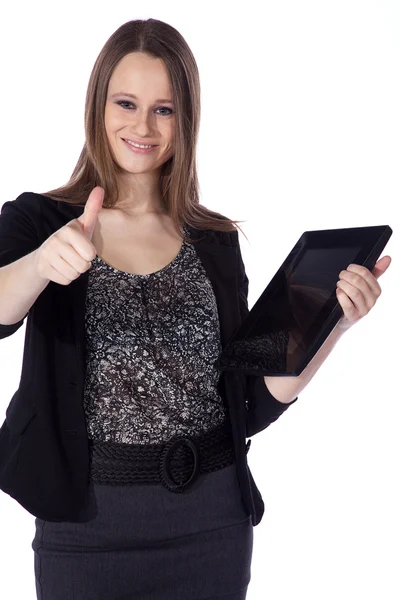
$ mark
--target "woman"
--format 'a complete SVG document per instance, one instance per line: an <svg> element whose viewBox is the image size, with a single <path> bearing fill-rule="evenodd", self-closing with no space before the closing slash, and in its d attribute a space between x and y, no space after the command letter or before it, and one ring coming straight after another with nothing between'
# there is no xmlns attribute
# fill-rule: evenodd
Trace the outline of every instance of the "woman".
<svg viewBox="0 0 400 600"><path fill-rule="evenodd" d="M237 256L228 242L238 223L199 205L195 152L199 123L200 89L196 62L181 35L168 24L151 19L126 23L109 38L95 64L88 87L85 118L86 142L69 183L61 188L27 198L17 211L38 207L37 230L48 225L51 215L53 232L41 234L46 238L25 262L36 298L52 290L50 310L37 321L41 336L47 326L60 346L70 343L71 329L67 328L66 293L86 271L88 276L85 298L85 372L83 405L90 452L90 480L97 509L94 519L77 520L36 518L33 543L37 595L39 600L118 600L140 598L152 600L245 599L250 578L254 526L262 516L261 497L252 498L260 518L253 523L236 468L237 449L231 435L231 419L239 428L240 420L228 408L214 363L221 350L222 333L228 331L210 281L195 248L194 230L208 232L208 248L213 255L212 235L221 241L226 258ZM27 453L45 420L43 411L20 416L15 402L8 412L8 425L0 433L2 446L19 450L2 471L2 489L17 490L13 485L30 477ZM345 313L336 330L341 333L370 311L381 291L376 279L390 266L385 256L372 273L354 264L342 272L338 299ZM260 377L252 380L271 409L262 427L258 424L249 435L265 427L296 401L299 381L268 380L277 398L273 398ZM15 331L27 311L26 305L0 326L2 337ZM247 278L240 258L240 310L242 319L247 311ZM307 376L309 381L330 350L329 342L313 359ZM52 399L52 419L60 418L62 389ZM85 211L71 221L59 206L83 207ZM59 447L64 447L77 430L63 429ZM68 368L48 353L47 363L53 360L55 373ZM42 450L49 471L56 459L52 452ZM218 276L237 281L229 261L222 262L230 272ZM24 247L25 254L34 247L34 238ZM52 514L65 510L54 506ZM28 236L28 227L19 241ZM17 437L26 431L23 442Z"/></svg>
<svg viewBox="0 0 400 600"><path fill-rule="evenodd" d="M227 418L227 410L217 388L219 372L212 366L221 350L218 317L212 290L183 223L202 229L232 231L232 222L198 204L195 149L199 120L200 90L195 60L181 36L171 26L153 19L126 23L111 36L97 59L89 84L86 107L86 144L68 186L42 194L55 200L81 203L86 191L92 189L80 221L83 234L94 245L86 304L86 373L84 402L88 437L91 442L91 477L98 507L97 518L85 523L57 522L36 518L36 532L33 542L38 599L148 599L245 598L249 580L253 538L251 519L241 500ZM37 264L39 275L65 286L87 267L79 263L86 250L75 239L75 249L82 248L81 258L70 248L66 255L63 234L71 234L71 223L42 245ZM173 474L165 472L164 486L153 481L150 451L184 435L197 442L210 469L179 494L174 489L175 481L186 482L191 474L193 457L189 446L176 447L176 459L185 459ZM140 447L144 453L137 474L124 465L138 461Z"/></svg>

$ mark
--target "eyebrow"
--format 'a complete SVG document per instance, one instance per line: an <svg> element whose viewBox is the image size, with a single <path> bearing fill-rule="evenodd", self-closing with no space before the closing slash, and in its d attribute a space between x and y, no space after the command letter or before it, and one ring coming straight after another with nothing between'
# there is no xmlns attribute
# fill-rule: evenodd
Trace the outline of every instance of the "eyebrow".
<svg viewBox="0 0 400 600"><path fill-rule="evenodd" d="M112 94L111 98L114 98L120 95L127 96L136 100L138 99L136 95L129 93L121 92L116 93ZM158 99L154 101L157 103L169 103L173 104L173 101L169 99Z"/></svg>

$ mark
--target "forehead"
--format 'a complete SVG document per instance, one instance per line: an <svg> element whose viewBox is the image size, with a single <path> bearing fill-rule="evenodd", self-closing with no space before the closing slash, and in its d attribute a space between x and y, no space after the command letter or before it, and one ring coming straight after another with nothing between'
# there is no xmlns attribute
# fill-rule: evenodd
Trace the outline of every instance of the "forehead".
<svg viewBox="0 0 400 600"><path fill-rule="evenodd" d="M164 63L161 59L152 57L144 53L138 52L126 54L116 66L110 79L109 86L110 93L123 92L129 92L139 96L149 94L154 95L158 98L172 98L172 87L170 81L168 72Z"/></svg>

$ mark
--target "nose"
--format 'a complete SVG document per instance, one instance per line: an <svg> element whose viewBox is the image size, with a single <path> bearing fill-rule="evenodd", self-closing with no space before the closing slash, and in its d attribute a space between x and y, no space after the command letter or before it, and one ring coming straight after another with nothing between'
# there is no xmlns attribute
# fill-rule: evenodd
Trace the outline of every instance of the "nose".
<svg viewBox="0 0 400 600"><path fill-rule="evenodd" d="M143 110L144 111L137 110L133 116L132 120L135 126L136 131L140 132L141 136L139 137L143 137L152 130L152 121L156 119L156 115L151 110L147 111Z"/></svg>

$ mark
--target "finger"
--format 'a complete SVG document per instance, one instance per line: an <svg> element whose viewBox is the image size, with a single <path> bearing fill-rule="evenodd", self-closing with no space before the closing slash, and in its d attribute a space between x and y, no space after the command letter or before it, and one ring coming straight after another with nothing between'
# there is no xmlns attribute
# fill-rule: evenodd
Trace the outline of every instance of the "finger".
<svg viewBox="0 0 400 600"><path fill-rule="evenodd" d="M79 219L83 226L83 232L86 237L91 240L98 216L99 213L102 207L103 202L105 193L103 188L97 185L92 191L87 200L83 214L79 218Z"/></svg>
<svg viewBox="0 0 400 600"><path fill-rule="evenodd" d="M363 291L349 283L348 281L341 279L337 287L338 291L338 298L343 299L349 312L353 309L359 313L359 315L365 316L376 302L369 289L369 294L364 295Z"/></svg>
<svg viewBox="0 0 400 600"><path fill-rule="evenodd" d="M344 317L342 317L342 321L344 319L350 323L357 320L357 310L352 302L345 292L341 289L337 287L336 293L337 299L342 309Z"/></svg>
<svg viewBox="0 0 400 600"><path fill-rule="evenodd" d="M338 287L336 291L337 298L342 307L346 317L350 316L348 315L353 311L357 310L355 306L349 297L344 291L344 290Z"/></svg>
<svg viewBox="0 0 400 600"><path fill-rule="evenodd" d="M345 279L351 283L356 286L361 286L365 293L368 293L367 289L365 286L366 283L368 286L377 297L381 295L381 288L374 275L367 268L360 265L354 264L350 264L347 268L347 270L342 271L339 275L339 279Z"/></svg>

